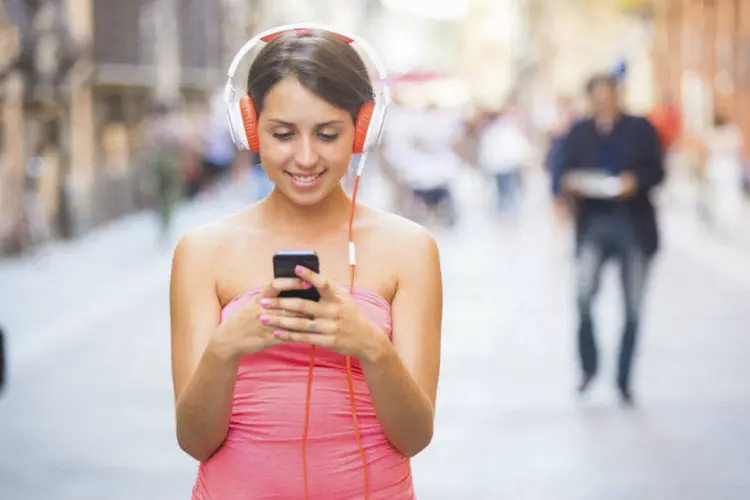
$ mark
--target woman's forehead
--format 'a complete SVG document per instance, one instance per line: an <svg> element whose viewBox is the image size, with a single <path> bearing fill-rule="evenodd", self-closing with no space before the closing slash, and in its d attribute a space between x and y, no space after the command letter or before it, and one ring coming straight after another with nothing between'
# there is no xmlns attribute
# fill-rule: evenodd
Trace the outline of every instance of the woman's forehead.
<svg viewBox="0 0 750 500"><path fill-rule="evenodd" d="M272 87L265 99L263 111L267 119L273 119L298 124L303 124L307 123L314 124L339 120L347 117L348 113L317 96L295 79L291 78L285 78Z"/></svg>

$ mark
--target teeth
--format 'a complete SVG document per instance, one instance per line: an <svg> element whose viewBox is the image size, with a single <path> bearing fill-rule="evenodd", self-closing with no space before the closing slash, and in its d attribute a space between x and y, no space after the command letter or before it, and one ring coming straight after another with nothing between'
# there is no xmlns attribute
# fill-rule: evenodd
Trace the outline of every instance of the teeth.
<svg viewBox="0 0 750 500"><path fill-rule="evenodd" d="M292 175L293 178L297 181L303 183L310 183L316 180L320 175L321 174L316 174L314 175L306 176L302 176Z"/></svg>

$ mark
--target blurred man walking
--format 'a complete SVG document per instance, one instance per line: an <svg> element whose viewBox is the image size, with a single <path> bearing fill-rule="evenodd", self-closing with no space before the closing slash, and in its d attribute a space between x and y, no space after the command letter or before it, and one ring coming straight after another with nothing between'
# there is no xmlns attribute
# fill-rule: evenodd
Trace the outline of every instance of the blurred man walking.
<svg viewBox="0 0 750 500"><path fill-rule="evenodd" d="M654 207L650 199L651 190L662 182L664 175L662 150L657 132L646 118L633 116L622 112L618 102L617 83L609 74L592 78L586 88L593 110L593 116L576 124L566 140L561 172L564 192L572 198L576 226L577 296L579 314L578 347L582 371L581 392L586 390L597 373L598 361L592 312L592 304L597 293L602 267L611 258L619 264L625 307L625 322L619 357L617 384L622 402L632 404L631 369L636 343L642 303L650 259L658 249L658 235ZM585 182L581 182L580 171L586 171Z"/></svg>

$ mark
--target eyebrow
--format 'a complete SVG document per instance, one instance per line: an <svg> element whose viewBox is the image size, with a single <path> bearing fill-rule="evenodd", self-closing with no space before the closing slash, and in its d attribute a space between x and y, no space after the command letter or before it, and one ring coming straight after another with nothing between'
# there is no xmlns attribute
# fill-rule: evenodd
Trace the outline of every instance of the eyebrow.
<svg viewBox="0 0 750 500"><path fill-rule="evenodd" d="M296 124L289 122L283 120L270 118L269 121L279 125L290 127L294 127ZM332 125L343 123L343 120L333 120L326 122L316 124L316 128L321 128Z"/></svg>

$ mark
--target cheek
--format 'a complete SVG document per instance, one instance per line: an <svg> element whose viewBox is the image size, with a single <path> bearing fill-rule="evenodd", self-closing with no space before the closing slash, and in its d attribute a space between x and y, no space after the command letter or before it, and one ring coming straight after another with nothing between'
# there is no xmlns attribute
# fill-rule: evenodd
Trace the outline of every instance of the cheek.
<svg viewBox="0 0 750 500"><path fill-rule="evenodd" d="M266 169L283 168L292 160L294 155L292 147L290 143L283 143L269 136L265 137L259 137L261 163Z"/></svg>
<svg viewBox="0 0 750 500"><path fill-rule="evenodd" d="M324 163L329 169L340 170L346 170L348 167L351 159L352 151L352 146L347 142L341 141L334 144L323 144L319 149L319 153Z"/></svg>
<svg viewBox="0 0 750 500"><path fill-rule="evenodd" d="M333 143L322 143L319 151L321 156L330 168L343 171L347 170L351 162L353 145L353 129L342 133L338 140Z"/></svg>

